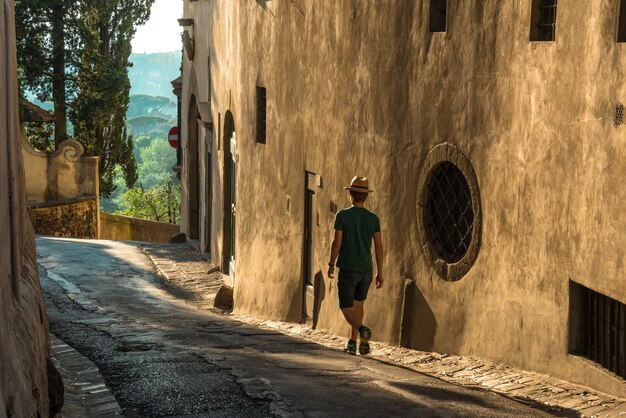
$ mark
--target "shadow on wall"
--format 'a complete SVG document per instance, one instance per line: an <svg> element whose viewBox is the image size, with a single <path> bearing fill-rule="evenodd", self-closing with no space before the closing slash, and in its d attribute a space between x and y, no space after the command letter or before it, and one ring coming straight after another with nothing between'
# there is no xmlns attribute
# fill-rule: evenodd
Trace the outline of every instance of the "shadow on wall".
<svg viewBox="0 0 626 418"><path fill-rule="evenodd" d="M312 323L312 328L316 329L318 323L321 306L322 302L325 298L326 288L324 277L321 271L318 271L314 276L314 302Z"/></svg>
<svg viewBox="0 0 626 418"><path fill-rule="evenodd" d="M403 311L402 316L400 339L400 346L413 348L418 350L427 351L432 351L434 343L434 339L437 328L436 320L433 312L413 279L405 279Z"/></svg>

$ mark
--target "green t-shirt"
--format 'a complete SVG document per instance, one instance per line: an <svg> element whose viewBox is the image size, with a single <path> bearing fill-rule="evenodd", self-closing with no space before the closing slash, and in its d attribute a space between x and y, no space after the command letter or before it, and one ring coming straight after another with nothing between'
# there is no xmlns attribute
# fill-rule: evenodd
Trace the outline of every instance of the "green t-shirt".
<svg viewBox="0 0 626 418"><path fill-rule="evenodd" d="M376 232L380 232L380 222L376 214L364 208L350 207L341 210L336 214L334 228L336 230L342 231L342 242L337 263L337 266L342 269L356 271L365 271L371 269L373 265L371 251L372 238Z"/></svg>

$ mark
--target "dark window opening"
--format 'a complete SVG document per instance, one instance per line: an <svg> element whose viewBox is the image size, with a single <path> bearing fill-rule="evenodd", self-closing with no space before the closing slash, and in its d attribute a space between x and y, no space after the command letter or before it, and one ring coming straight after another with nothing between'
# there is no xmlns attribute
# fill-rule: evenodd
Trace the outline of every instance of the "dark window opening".
<svg viewBox="0 0 626 418"><path fill-rule="evenodd" d="M616 128L624 123L624 105L620 103L617 103L615 107L614 124Z"/></svg>
<svg viewBox="0 0 626 418"><path fill-rule="evenodd" d="M556 25L557 0L533 0L532 3L531 22L530 41L555 41Z"/></svg>
<svg viewBox="0 0 626 418"><path fill-rule="evenodd" d="M446 32L446 14L447 0L431 0L430 5L429 28L430 32Z"/></svg>
<svg viewBox="0 0 626 418"><path fill-rule="evenodd" d="M619 16L618 29L617 42L626 42L626 0L621 0L619 7Z"/></svg>
<svg viewBox="0 0 626 418"><path fill-rule="evenodd" d="M256 133L256 143L266 144L266 116L267 112L266 87L258 87L258 85L256 89L257 93L257 110Z"/></svg>
<svg viewBox="0 0 626 418"><path fill-rule="evenodd" d="M432 171L427 186L427 197L425 201L426 206L424 214L424 225L432 247L438 257L448 263L455 263L461 260L467 252L471 244L474 218L471 193L468 183L463 174L455 165L449 162L443 162Z"/></svg>
<svg viewBox="0 0 626 418"><path fill-rule="evenodd" d="M625 330L626 322L626 305L620 302L577 283L570 281L570 309L569 313L570 325L569 345L570 353L580 355L598 364L622 378L626 378L626 334Z"/></svg>

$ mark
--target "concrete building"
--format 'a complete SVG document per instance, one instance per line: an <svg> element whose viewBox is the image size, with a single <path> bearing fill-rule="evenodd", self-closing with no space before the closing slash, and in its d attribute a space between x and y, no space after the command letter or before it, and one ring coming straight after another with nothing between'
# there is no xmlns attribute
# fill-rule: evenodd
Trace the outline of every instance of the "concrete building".
<svg viewBox="0 0 626 418"><path fill-rule="evenodd" d="M369 177L374 192L366 204L381 216L385 253L385 288L369 293L365 321L373 330L375 340L421 349L486 358L551 375L626 397L626 262L626 219L623 215L626 145L623 116L626 87L622 73L626 65L626 1L612 0L602 2L539 0L503 2L427 0L423 1L185 0L182 90L182 227L234 285L235 312L291 321L311 319L312 325L347 337L348 330L337 306L336 282L326 277L335 210L350 204L343 188L355 174Z"/></svg>
<svg viewBox="0 0 626 418"><path fill-rule="evenodd" d="M50 415L48 396L47 361L49 354L49 342L48 321L40 286L36 257L34 232L27 213L23 171L19 141L19 124L13 5L13 0L3 0L0 9L0 88L0 234L3 238L0 242L0 416L15 417L45 417Z"/></svg>

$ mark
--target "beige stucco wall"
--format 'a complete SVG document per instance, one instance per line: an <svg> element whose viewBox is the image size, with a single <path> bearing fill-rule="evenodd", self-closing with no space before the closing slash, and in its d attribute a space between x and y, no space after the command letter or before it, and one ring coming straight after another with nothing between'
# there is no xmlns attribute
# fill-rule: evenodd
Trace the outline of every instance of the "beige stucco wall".
<svg viewBox="0 0 626 418"><path fill-rule="evenodd" d="M384 289L369 293L365 322L372 327L375 340L399 343L405 278L414 278L418 292L412 307L413 327L407 340L411 347L486 358L553 375L626 397L623 381L568 353L569 279L626 303L625 222L622 212L622 183L626 175L624 127L613 126L613 110L626 94L622 71L626 63L626 46L616 43L618 1L595 3L580 0L559 4L556 42L529 42L531 0L502 3L469 0L448 5L448 32L428 32L428 2L378 0L322 2L309 0L236 1L185 1L185 17L193 17L194 61L184 58L182 135L185 155L193 151L186 147L187 111L192 96L210 104L214 122L212 250L216 264L222 260L224 206L224 115L231 111L236 129L238 158L235 310L271 318L298 321L302 318L302 267L305 170L322 176L314 201L313 273L323 272L323 298L317 326L345 336L348 330L337 307L336 283L325 276L332 233L332 204L349 205L342 187L356 174L369 177L375 190L367 205L381 216L386 255ZM473 268L458 282L443 281L428 263L419 242L416 207L423 185L418 184L419 171L429 151L445 141L457 147L472 163L479 186L482 209L481 248ZM256 85L268 88L267 145L255 144ZM183 230L187 229L186 202L189 190L183 186ZM190 168L183 166L183 185Z"/></svg>
<svg viewBox="0 0 626 418"><path fill-rule="evenodd" d="M100 239L109 240L129 240L149 242L168 242L172 235L177 234L180 230L179 225L164 223L124 216L111 214L104 212L100 212Z"/></svg>
<svg viewBox="0 0 626 418"><path fill-rule="evenodd" d="M3 238L0 243L0 415L19 417L49 416L46 365L49 345L48 336L48 321L39 282L36 260L34 233L26 211L26 198L18 137L19 133L16 66L13 12L13 1L3 0L0 4L0 24L4 28L0 33L0 82L0 229Z"/></svg>
<svg viewBox="0 0 626 418"><path fill-rule="evenodd" d="M22 152L26 168L26 173L27 196L28 202L43 202L64 200L88 196L99 196L98 157L83 157L84 150L81 144L73 140L64 141L54 153L47 153L35 150L25 138L22 142Z"/></svg>

